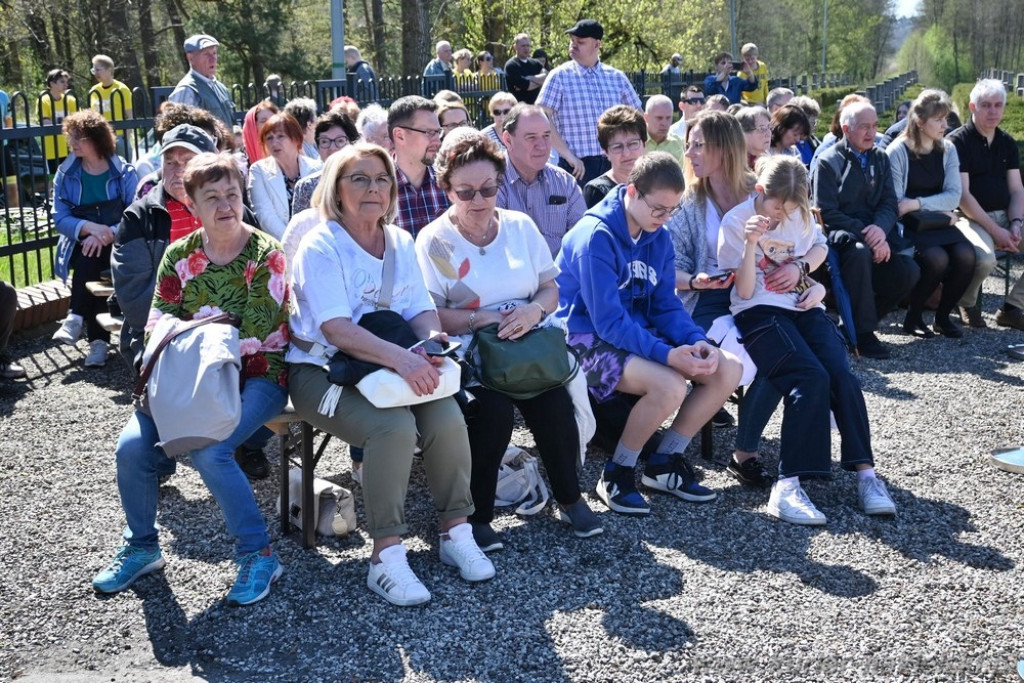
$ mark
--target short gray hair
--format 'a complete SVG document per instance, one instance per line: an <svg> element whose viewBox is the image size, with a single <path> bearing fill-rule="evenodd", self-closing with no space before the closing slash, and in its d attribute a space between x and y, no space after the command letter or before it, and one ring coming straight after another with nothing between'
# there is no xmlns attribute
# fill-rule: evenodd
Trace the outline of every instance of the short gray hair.
<svg viewBox="0 0 1024 683"><path fill-rule="evenodd" d="M970 103L976 105L983 99L998 96L1002 98L1004 105L1007 98L1005 86L1002 82L996 79L982 79L977 82L972 89L969 96Z"/></svg>
<svg viewBox="0 0 1024 683"><path fill-rule="evenodd" d="M650 97L647 102L645 108L645 113L649 114L654 107L660 104L667 105L671 111L673 106L671 99L661 93Z"/></svg>
<svg viewBox="0 0 1024 683"><path fill-rule="evenodd" d="M346 56L351 56L359 61L361 59L361 55L359 50L356 46L352 45L345 45L344 50Z"/></svg>
<svg viewBox="0 0 1024 683"><path fill-rule="evenodd" d="M286 103L284 108L284 112L294 117L298 122L301 128L305 131L307 126L317 118L317 106L315 101L310 98L295 98Z"/></svg>
<svg viewBox="0 0 1024 683"><path fill-rule="evenodd" d="M840 126L852 126L859 115L868 110L875 111L874 106L869 102L861 102L857 101L848 105L841 110L840 117Z"/></svg>
<svg viewBox="0 0 1024 683"><path fill-rule="evenodd" d="M777 87L768 92L766 99L766 105L769 109L780 100L787 97L791 99L796 95L791 89L784 87Z"/></svg>
<svg viewBox="0 0 1024 683"><path fill-rule="evenodd" d="M388 112L376 102L365 107L360 111L355 124L360 136L365 137L369 134L372 138L378 130L382 128L387 132L388 122Z"/></svg>

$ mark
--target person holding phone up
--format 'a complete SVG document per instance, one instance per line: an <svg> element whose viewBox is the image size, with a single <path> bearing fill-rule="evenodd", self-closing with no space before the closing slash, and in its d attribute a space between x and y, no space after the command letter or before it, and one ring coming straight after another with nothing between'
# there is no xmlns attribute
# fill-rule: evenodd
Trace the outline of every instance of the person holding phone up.
<svg viewBox="0 0 1024 683"><path fill-rule="evenodd" d="M718 94L724 95L732 105L740 103L743 92L752 92L758 89L759 82L750 64L746 62L734 62L731 54L723 51L715 55L712 61L715 71L704 79L704 92L706 97ZM745 76L733 75L734 70L741 71Z"/></svg>

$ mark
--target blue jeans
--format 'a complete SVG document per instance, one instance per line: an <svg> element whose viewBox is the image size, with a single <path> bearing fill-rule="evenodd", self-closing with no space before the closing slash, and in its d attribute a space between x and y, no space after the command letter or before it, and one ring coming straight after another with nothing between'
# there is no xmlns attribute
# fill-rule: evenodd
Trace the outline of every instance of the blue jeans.
<svg viewBox="0 0 1024 683"><path fill-rule="evenodd" d="M190 453L191 460L220 508L228 530L237 540L237 550L239 554L260 550L270 544L266 524L257 504L248 480L234 459L235 449L254 434L268 420L279 414L287 402L286 389L266 379L248 379L242 392L242 415L236 430L225 440ZM169 459L157 444L160 440L153 418L136 410L119 436L116 451L118 489L129 527L124 539L131 545L151 550L159 546L158 533L155 527L160 475L168 470Z"/></svg>
<svg viewBox="0 0 1024 683"><path fill-rule="evenodd" d="M755 379L746 391L740 407L735 446L736 451L755 452L759 450L761 437L766 426L782 397L762 375L760 370ZM693 320L707 332L716 318L730 314L730 297L732 288L717 290L704 290L698 295L697 302L692 315Z"/></svg>
<svg viewBox="0 0 1024 683"><path fill-rule="evenodd" d="M833 411L842 437L841 464L844 469L853 470L857 464L873 464L868 417L859 381L850 369L844 342L837 327L821 308L795 311L769 306L755 306L733 316L745 346L758 368L758 375L763 377L785 398L780 451L780 477L829 475L831 455L829 409Z"/></svg>

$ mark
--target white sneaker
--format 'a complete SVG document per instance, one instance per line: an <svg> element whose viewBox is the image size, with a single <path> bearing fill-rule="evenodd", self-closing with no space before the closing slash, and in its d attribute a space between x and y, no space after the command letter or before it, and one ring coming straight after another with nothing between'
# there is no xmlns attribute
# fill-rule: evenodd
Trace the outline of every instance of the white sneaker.
<svg viewBox="0 0 1024 683"><path fill-rule="evenodd" d="M83 325L81 318L69 313L67 317L62 323L60 328L53 334L52 339L68 345L74 346L81 336Z"/></svg>
<svg viewBox="0 0 1024 683"><path fill-rule="evenodd" d="M446 539L442 534L440 545L440 558L443 564L458 567L460 575L463 579L472 582L488 580L495 576L495 569L493 564L478 546L474 538L471 525L467 522L455 526L448 530Z"/></svg>
<svg viewBox="0 0 1024 683"><path fill-rule="evenodd" d="M103 367L106 363L109 347L108 343L102 340L95 340L89 343L90 350L84 362L85 367Z"/></svg>
<svg viewBox="0 0 1024 683"><path fill-rule="evenodd" d="M406 558L406 549L401 543L384 549L380 553L380 564L375 564L371 562L367 578L367 587L391 603L398 606L410 606L422 604L430 600L431 594L410 568Z"/></svg>
<svg viewBox="0 0 1024 683"><path fill-rule="evenodd" d="M358 467L354 462L351 472L351 477L354 482L362 486L363 475L361 463L358 464Z"/></svg>
<svg viewBox="0 0 1024 683"><path fill-rule="evenodd" d="M779 519L790 523L802 525L823 525L827 522L825 515L816 508L799 484L784 484L778 481L772 487L767 509L768 514Z"/></svg>
<svg viewBox="0 0 1024 683"><path fill-rule="evenodd" d="M876 477L858 480L858 491L861 507L867 515L895 515L896 507L883 481Z"/></svg>

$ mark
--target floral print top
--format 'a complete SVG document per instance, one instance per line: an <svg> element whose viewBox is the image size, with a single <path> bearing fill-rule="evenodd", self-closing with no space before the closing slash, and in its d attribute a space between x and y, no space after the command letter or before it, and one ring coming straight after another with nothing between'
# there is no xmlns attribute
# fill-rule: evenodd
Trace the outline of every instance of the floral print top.
<svg viewBox="0 0 1024 683"><path fill-rule="evenodd" d="M258 230L253 231L238 257L226 265L218 265L210 261L203 247L202 236L205 232L200 230L172 243L165 252L158 273L153 303L146 328L147 334L163 316L170 315L185 320L208 317L225 311L241 316L240 342L243 378L265 378L287 388L287 367L284 359L289 339L288 324L288 296L285 275L285 258L280 245L274 238Z"/></svg>

